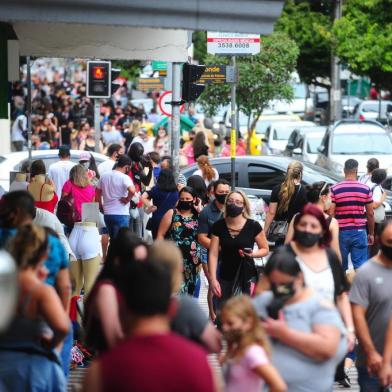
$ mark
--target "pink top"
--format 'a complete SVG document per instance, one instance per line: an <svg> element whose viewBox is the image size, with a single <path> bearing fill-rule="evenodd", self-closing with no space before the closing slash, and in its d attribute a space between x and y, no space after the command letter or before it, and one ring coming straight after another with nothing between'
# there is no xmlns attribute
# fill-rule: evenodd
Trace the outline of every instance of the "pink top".
<svg viewBox="0 0 392 392"><path fill-rule="evenodd" d="M88 203L93 202L95 198L95 188L91 185L86 186L88 187L83 188L78 186L74 184L68 179L63 186L62 192L69 194L72 192L72 196L74 200L74 204L76 212L77 221L81 221L82 203Z"/></svg>
<svg viewBox="0 0 392 392"><path fill-rule="evenodd" d="M264 385L263 380L252 370L259 366L269 364L269 360L263 348L257 344L253 344L247 348L242 358L236 361L232 361L228 362L228 368L225 377L226 385L225 392L257 392L261 391Z"/></svg>

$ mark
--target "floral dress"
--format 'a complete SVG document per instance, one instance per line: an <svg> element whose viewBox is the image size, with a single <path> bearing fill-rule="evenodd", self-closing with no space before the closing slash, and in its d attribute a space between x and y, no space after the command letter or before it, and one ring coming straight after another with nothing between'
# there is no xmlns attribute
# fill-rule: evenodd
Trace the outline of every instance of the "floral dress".
<svg viewBox="0 0 392 392"><path fill-rule="evenodd" d="M179 294L188 294L193 296L200 269L200 261L201 248L197 241L198 221L198 217L194 214L188 217L184 217L179 214L177 210L174 210L171 226L169 232L170 238L175 242L182 252L183 258L183 269L184 281L180 289Z"/></svg>

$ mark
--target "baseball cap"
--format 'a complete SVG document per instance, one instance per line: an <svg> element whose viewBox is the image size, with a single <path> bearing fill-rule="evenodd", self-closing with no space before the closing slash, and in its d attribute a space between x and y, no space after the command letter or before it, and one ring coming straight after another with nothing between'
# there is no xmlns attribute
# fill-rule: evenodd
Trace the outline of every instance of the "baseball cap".
<svg viewBox="0 0 392 392"><path fill-rule="evenodd" d="M91 155L90 153L86 151L82 151L79 155L79 161L90 161Z"/></svg>

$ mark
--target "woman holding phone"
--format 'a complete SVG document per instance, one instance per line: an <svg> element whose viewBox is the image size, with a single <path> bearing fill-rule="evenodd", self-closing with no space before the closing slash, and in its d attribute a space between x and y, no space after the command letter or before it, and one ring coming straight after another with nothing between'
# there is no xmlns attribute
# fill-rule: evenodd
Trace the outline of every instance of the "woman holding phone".
<svg viewBox="0 0 392 392"><path fill-rule="evenodd" d="M209 260L210 284L214 294L220 299L220 305L232 296L240 292L237 290L240 276L241 276L241 291L245 294L253 294L254 286L258 279L257 272L253 259L268 255L269 249L268 244L263 230L260 224L256 221L250 218L250 204L245 194L241 191L237 190L232 192L227 195L224 207L224 218L216 222L212 228L211 242L209 250ZM219 277L217 274L217 269L219 250L220 249L220 268ZM256 242L258 249L253 249Z"/></svg>

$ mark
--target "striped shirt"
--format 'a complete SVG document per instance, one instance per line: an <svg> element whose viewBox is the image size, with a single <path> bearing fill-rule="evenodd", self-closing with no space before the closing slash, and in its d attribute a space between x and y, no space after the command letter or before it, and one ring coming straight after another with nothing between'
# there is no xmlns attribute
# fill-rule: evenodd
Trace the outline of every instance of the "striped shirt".
<svg viewBox="0 0 392 392"><path fill-rule="evenodd" d="M366 229L367 223L365 208L367 204L373 203L371 190L368 186L355 180L345 180L331 187L331 196L332 202L336 205L335 212L335 217L338 222L341 231Z"/></svg>

